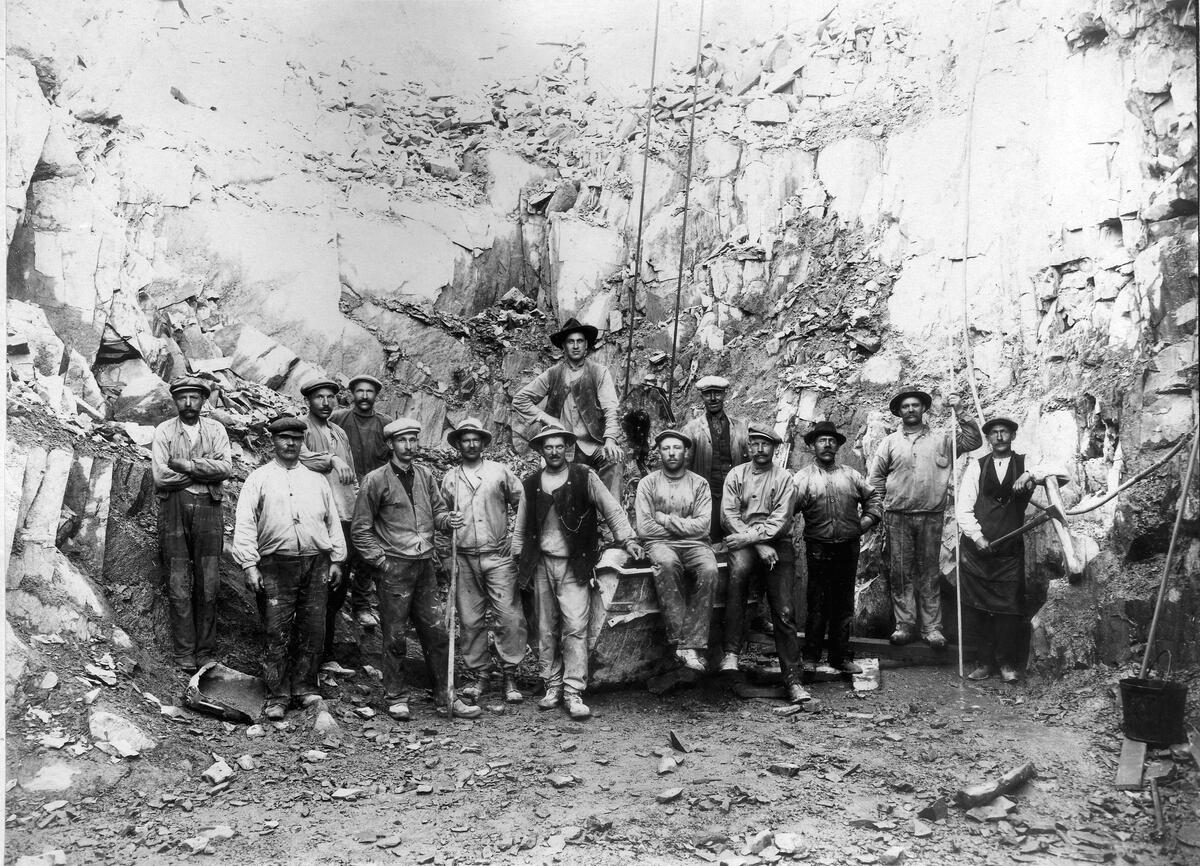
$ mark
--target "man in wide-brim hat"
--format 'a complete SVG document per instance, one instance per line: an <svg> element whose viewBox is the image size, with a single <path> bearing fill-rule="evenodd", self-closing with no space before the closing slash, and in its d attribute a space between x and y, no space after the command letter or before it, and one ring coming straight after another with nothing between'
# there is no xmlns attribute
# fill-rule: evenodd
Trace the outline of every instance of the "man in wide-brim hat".
<svg viewBox="0 0 1200 866"><path fill-rule="evenodd" d="M824 647L828 648L828 668L845 673L861 673L861 668L853 662L849 640L854 611L854 595L861 536L882 519L882 495L854 468L836 463L837 451L847 440L831 421L825 420L817 423L804 437L805 444L813 449L815 462L799 470L793 478L796 494L796 511L803 515L808 578L807 593L807 612L803 653L805 672L815 672Z"/></svg>
<svg viewBox="0 0 1200 866"><path fill-rule="evenodd" d="M488 647L488 613L491 613L495 650L502 666L504 699L513 704L525 699L517 682L517 668L527 647L527 631L517 584L517 570L511 554L509 516L519 508L523 493L521 481L506 465L482 457L493 436L477 418L467 417L447 433L447 442L459 452L462 461L444 475L440 488L450 508L463 516L463 526L457 533L458 576L456 598L460 624L462 658L471 680L462 691L479 702L487 691L494 667Z"/></svg>
<svg viewBox="0 0 1200 866"><path fill-rule="evenodd" d="M551 425L563 427L575 436L574 460L595 470L616 499L620 499L623 454L618 444L620 430L618 414L619 400L613 374L608 367L590 359L589 355L599 335L598 329L571 317L549 340L563 351L563 358L517 392L512 401L513 408L529 430Z"/></svg>
<svg viewBox="0 0 1200 866"><path fill-rule="evenodd" d="M151 444L153 477L159 502L158 525L160 556L169 598L169 616L173 637L175 663L187 673L216 658L216 599L220 582L219 569L224 547L223 501L225 481L233 471L231 445L223 424L200 414L211 388L205 380L195 376L182 376L172 381L169 388L178 415L156 426Z"/></svg>
<svg viewBox="0 0 1200 866"><path fill-rule="evenodd" d="M946 400L958 417L957 431L933 431L924 419L932 404L932 397L920 388L901 389L889 402L891 413L901 419L901 426L879 443L867 481L884 495L884 526L887 533L890 563L889 567L895 629L890 640L897 645L913 641L918 630L933 649L944 649L940 593L940 553L948 486L953 467L953 444L961 454L978 448L982 440L979 428L954 394Z"/></svg>
<svg viewBox="0 0 1200 866"><path fill-rule="evenodd" d="M722 376L706 375L699 379L695 386L700 394L704 407L704 413L695 417L684 426L682 432L692 440L693 444L689 451L689 469L707 480L711 488L713 509L709 537L715 542L721 540L725 533L721 520L721 506L725 477L733 467L749 461L747 423L744 418L728 416L725 409L726 397L730 382Z"/></svg>

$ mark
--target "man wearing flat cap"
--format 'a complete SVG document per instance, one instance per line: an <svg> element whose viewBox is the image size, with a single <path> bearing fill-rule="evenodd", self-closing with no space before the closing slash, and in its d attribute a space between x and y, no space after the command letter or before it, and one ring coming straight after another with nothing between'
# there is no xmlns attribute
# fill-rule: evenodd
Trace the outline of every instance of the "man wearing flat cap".
<svg viewBox="0 0 1200 866"><path fill-rule="evenodd" d="M1012 442L1019 426L1009 418L995 417L984 423L983 430L991 449L989 453L967 464L956 501L956 518L963 537L960 546L960 576L965 630L974 637L977 651L977 665L967 676L973 680L985 679L998 671L1004 683L1016 682L1024 613L1024 535L1019 535L998 545L992 542L1021 527L1036 484L1035 473L1026 468L1025 456L1012 451Z"/></svg>
<svg viewBox="0 0 1200 866"><path fill-rule="evenodd" d="M572 718L585 719L592 714L582 698L587 685L588 669L587 637L590 621L590 584L599 553L601 518L628 555L638 560L644 556L623 509L590 466L566 461L567 450L574 444L574 433L559 426L547 427L530 439L530 446L542 456L545 466L523 479L524 494L518 511L512 549L522 581L533 580L537 616L540 670L546 690L537 707L547 710L563 704Z"/></svg>
<svg viewBox="0 0 1200 866"><path fill-rule="evenodd" d="M257 594L265 631L264 678L267 691L265 714L271 720L282 719L293 699L306 704L319 697L318 672L325 635L325 610L328 585L339 581L346 552L334 494L325 477L303 466L298 459L308 424L300 418L282 417L269 424L274 450L274 458L248 475L237 502L232 555L245 574L248 587Z"/></svg>
<svg viewBox="0 0 1200 866"><path fill-rule="evenodd" d="M448 533L463 528L463 516L450 510L430 471L414 462L420 446L420 423L412 418L398 418L384 429L393 456L385 465L367 474L361 484L350 535L361 556L374 567L377 577L381 616L383 683L389 716L402 722L410 719L409 692L404 664L406 655L406 626L411 618L421 644L429 678L433 685L436 704L454 716L476 719L482 712L478 706L470 706L455 696L451 707L446 707L449 642L443 607L438 598L433 558L435 529Z"/></svg>
<svg viewBox="0 0 1200 866"><path fill-rule="evenodd" d="M760 567L767 572L766 585L774 629L774 638L790 702L798 703L811 699L801 685L802 665L794 603L795 553L792 542L794 487L791 474L774 463L774 454L783 439L767 425L752 424L748 427L750 462L734 467L726 478L723 494L722 517L730 554L722 671L736 671L745 635L745 606L747 587L752 572Z"/></svg>
<svg viewBox="0 0 1200 866"><path fill-rule="evenodd" d="M335 408L340 385L331 379L319 376L301 386L301 393L308 405L305 431L299 459L302 465L326 478L333 492L344 540L347 546L347 557L341 580L330 586L326 607L326 626L323 661L334 661L334 642L336 618L349 592L352 571L356 566L360 573L370 574L366 563L359 562L350 539L350 528L357 490L357 480L348 436L340 426L328 422Z"/></svg>
<svg viewBox="0 0 1200 866"><path fill-rule="evenodd" d="M689 469L707 480L712 492L712 509L710 536L714 542L720 541L725 533L721 518L721 507L725 478L732 467L749 461L747 425L744 419L728 417L725 410L725 398L730 382L721 376L709 375L701 378L696 384L704 403L705 413L689 421L682 431L693 443L690 450Z"/></svg>
<svg viewBox="0 0 1200 866"><path fill-rule="evenodd" d="M521 482L506 465L483 458L483 451L493 440L478 418L468 417L447 434L447 442L459 452L462 461L443 476L441 490L450 509L462 514L463 526L457 532L458 579L456 604L459 616L463 659L472 680L462 691L478 703L487 690L494 668L488 649L488 612L492 615L495 649L501 663L505 701L515 703L525 700L516 680L517 667L524 655L527 644L526 625L518 593L516 567L511 554L510 514L518 509L524 492Z"/></svg>
<svg viewBox="0 0 1200 866"><path fill-rule="evenodd" d="M847 440L830 421L819 421L804 437L804 442L814 450L815 462L795 473L796 511L803 516L808 578L805 641L803 652L805 671L816 671L824 643L828 650L828 668L844 673L861 673L861 668L853 662L849 641L854 609L854 594L861 535L882 520L882 495L854 468L837 464L837 451Z"/></svg>
<svg viewBox="0 0 1200 866"><path fill-rule="evenodd" d="M614 378L610 369L588 357L599 335L598 329L570 317L559 331L549 336L551 343L563 351L563 358L518 391L512 400L512 408L532 430L542 426L560 426L574 435L574 461L594 469L617 501L621 495L623 454L618 444L620 430L618 414L619 402Z"/></svg>
<svg viewBox="0 0 1200 866"><path fill-rule="evenodd" d="M635 526L639 540L644 545L652 563L652 574L666 627L668 643L674 647L676 656L685 667L698 672L707 670L700 654L707 650L714 592L718 576L717 563L709 538L711 515L711 495L708 481L685 468L686 454L692 443L688 437L677 431L667 429L655 437L662 467L642 478L638 485L635 502Z"/></svg>
<svg viewBox="0 0 1200 866"><path fill-rule="evenodd" d="M339 426L346 432L353 458L353 465L356 477L361 480L370 472L386 464L392 454L383 430L393 419L375 410L375 404L383 383L371 375L360 373L350 379L348 386L352 399L352 407L334 410L330 416L330 422ZM354 617L363 628L372 629L378 625L378 618L373 611L374 576L370 568L355 555L347 580Z"/></svg>
<svg viewBox="0 0 1200 866"><path fill-rule="evenodd" d="M933 404L930 394L910 387L893 397L889 405L892 414L900 418L903 424L880 443L872 462L868 482L884 496L884 523L889 551L889 567L895 628L890 641L898 646L915 640L918 629L931 648L944 649L939 582L940 551L949 481L953 470L952 441L963 454L981 445L980 429L967 412L960 409L958 396L951 394L947 401L959 419L957 432L931 430L924 417Z"/></svg>
<svg viewBox="0 0 1200 866"><path fill-rule="evenodd" d="M216 658L216 604L224 536L223 513L224 483L232 471L231 445L223 425L200 414L211 390L204 380L190 375L175 379L169 387L178 415L157 425L152 440L152 473L159 502L158 527L161 563L166 576L175 663L187 673Z"/></svg>

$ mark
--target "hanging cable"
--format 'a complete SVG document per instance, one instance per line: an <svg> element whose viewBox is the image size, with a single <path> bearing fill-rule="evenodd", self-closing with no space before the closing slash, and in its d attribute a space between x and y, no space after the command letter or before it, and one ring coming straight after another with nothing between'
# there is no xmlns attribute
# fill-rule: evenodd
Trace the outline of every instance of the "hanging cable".
<svg viewBox="0 0 1200 866"><path fill-rule="evenodd" d="M630 381L633 350L634 322L636 311L637 291L641 273L641 259L649 156L650 152L655 86L657 54L661 5L661 0L656 0L649 92L647 101L641 187L639 202L639 211L635 249L633 285L630 293L629 304L627 354L625 368L623 393L628 394Z"/></svg>
<svg viewBox="0 0 1200 866"><path fill-rule="evenodd" d="M702 55L704 8L704 0L701 0L697 30L697 45L693 80L685 179L683 213L674 315L674 323L667 393L668 404L673 408L675 377L675 371L682 289L686 249L690 193L696 112L698 100L698 87Z"/></svg>

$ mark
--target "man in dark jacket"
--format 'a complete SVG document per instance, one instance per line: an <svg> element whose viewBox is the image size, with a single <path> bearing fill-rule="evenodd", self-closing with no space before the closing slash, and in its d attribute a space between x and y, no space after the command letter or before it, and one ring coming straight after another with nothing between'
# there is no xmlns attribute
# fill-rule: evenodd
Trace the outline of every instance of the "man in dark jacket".
<svg viewBox="0 0 1200 866"><path fill-rule="evenodd" d="M716 543L724 538L725 532L721 518L723 492L725 479L731 469L750 460L748 428L745 419L729 417L725 410L725 398L730 382L721 376L709 375L701 378L696 384L703 400L705 413L690 420L681 432L693 442L689 449L689 469L709 482L712 498L711 540Z"/></svg>
<svg viewBox="0 0 1200 866"><path fill-rule="evenodd" d="M530 444L541 454L546 466L523 480L524 494L518 510L512 548L522 579L534 581L538 626L540 669L547 690L538 708L551 709L563 702L572 718L589 718L590 710L582 701L588 674L587 639L590 614L589 586L600 545L598 512L614 536L635 559L645 556L621 507L589 466L566 461L566 451L574 441L574 434L560 427L549 427L530 439Z"/></svg>

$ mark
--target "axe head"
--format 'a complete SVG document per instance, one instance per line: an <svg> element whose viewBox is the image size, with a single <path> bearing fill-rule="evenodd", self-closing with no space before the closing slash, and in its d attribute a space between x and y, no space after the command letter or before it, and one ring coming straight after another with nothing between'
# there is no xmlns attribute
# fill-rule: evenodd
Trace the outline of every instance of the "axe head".
<svg viewBox="0 0 1200 866"><path fill-rule="evenodd" d="M1066 522L1066 516L1062 509L1056 504L1052 503L1043 509L1044 514L1051 520L1058 521L1065 524Z"/></svg>

